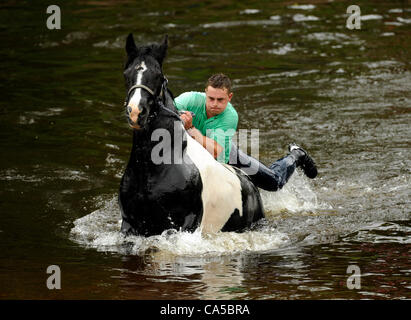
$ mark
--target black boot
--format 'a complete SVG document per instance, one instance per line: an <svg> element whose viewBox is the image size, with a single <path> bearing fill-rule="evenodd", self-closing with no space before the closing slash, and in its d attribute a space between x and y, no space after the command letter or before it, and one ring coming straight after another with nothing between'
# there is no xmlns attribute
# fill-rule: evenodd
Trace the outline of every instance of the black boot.
<svg viewBox="0 0 411 320"><path fill-rule="evenodd" d="M296 166L301 168L306 176L311 179L313 179L316 177L318 173L314 160L310 157L306 151L299 146L294 143L293 143L289 145L290 156L291 154L296 160Z"/></svg>

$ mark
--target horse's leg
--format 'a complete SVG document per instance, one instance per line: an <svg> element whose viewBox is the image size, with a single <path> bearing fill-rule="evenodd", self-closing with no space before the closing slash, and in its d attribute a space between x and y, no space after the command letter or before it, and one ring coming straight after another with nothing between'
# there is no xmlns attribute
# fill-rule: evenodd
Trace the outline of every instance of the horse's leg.
<svg viewBox="0 0 411 320"><path fill-rule="evenodd" d="M139 184L136 180L130 165L128 165L121 179L119 192L118 195L118 202L122 219L121 232L126 235L136 235L137 233L133 225L134 219L133 221L134 215L138 209L132 204L134 195L139 193L137 188Z"/></svg>

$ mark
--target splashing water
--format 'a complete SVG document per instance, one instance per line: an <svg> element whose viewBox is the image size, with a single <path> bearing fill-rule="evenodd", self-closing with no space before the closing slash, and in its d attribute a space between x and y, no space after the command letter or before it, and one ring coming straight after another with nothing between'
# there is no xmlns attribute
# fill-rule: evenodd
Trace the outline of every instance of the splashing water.
<svg viewBox="0 0 411 320"><path fill-rule="evenodd" d="M296 171L284 187L276 192L269 192L264 190L260 190L267 218L274 217L280 213L286 211L290 212L294 214L308 212L313 212L326 206L325 204L319 204L317 196L311 188L308 181L297 171Z"/></svg>
<svg viewBox="0 0 411 320"><path fill-rule="evenodd" d="M141 255L150 250L160 251L164 254L182 256L193 256L224 255L250 251L266 251L278 249L290 243L289 237L286 233L278 231L275 226L269 223L271 219L286 210L292 214L302 214L306 211L314 211L319 207L316 195L311 189L307 181L297 173L280 192L268 192L261 190L262 198L266 212L267 223L263 224L256 229L241 233L231 232L221 232L211 235L202 235L199 227L194 233L174 230L166 230L162 234L149 237L135 236L125 236L120 233L121 221L120 211L116 195L102 204L102 208L74 221L74 226L71 230L70 235L72 240L84 246L94 248L100 251L107 251L125 254Z"/></svg>

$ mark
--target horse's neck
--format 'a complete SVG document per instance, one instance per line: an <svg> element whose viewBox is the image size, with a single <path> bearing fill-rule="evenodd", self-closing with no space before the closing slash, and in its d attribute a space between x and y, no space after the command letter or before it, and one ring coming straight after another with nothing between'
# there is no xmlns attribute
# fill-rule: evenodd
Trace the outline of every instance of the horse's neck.
<svg viewBox="0 0 411 320"><path fill-rule="evenodd" d="M139 165L150 165L152 161L151 157L153 148L160 143L165 143L165 148L170 148L169 152L173 153L173 149L178 145L178 150L184 151L186 147L186 139L185 135L187 134L174 108L173 102L171 97L167 92L166 95L165 108L160 108L156 118L153 120L148 129L140 130L133 130L133 145L131 157L132 162L136 163ZM158 136L163 136L163 141L159 141ZM167 135L166 142L164 142L164 135ZM171 142L169 146L167 146L167 142Z"/></svg>
<svg viewBox="0 0 411 320"><path fill-rule="evenodd" d="M152 148L151 144L151 137L150 139L151 134L146 130L133 130L133 139L131 155L131 160L137 160L132 162L137 162L137 163L141 162L145 163L146 162L150 159L150 152Z"/></svg>

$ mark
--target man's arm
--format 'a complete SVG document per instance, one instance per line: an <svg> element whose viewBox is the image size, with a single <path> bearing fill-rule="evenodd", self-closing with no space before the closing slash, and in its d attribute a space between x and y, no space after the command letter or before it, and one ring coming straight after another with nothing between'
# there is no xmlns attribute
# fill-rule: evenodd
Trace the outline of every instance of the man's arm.
<svg viewBox="0 0 411 320"><path fill-rule="evenodd" d="M196 102L195 100L192 92L184 92L174 99L174 104L176 108L180 111L185 111L189 110L189 106L193 106Z"/></svg>
<svg viewBox="0 0 411 320"><path fill-rule="evenodd" d="M202 135L202 134L199 130L194 127L192 127L186 131L191 135L191 137L201 144L216 160L217 158L223 150L223 147L214 140Z"/></svg>

